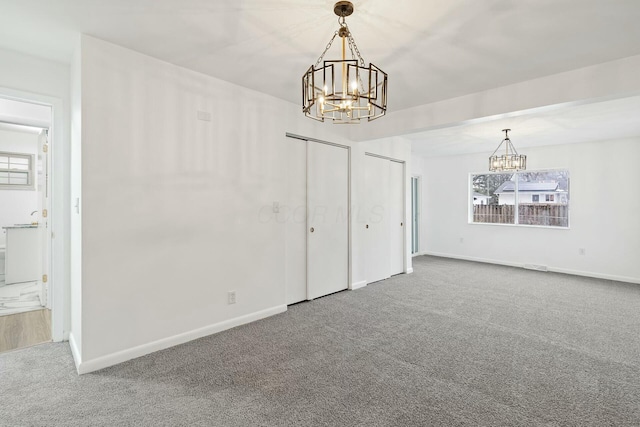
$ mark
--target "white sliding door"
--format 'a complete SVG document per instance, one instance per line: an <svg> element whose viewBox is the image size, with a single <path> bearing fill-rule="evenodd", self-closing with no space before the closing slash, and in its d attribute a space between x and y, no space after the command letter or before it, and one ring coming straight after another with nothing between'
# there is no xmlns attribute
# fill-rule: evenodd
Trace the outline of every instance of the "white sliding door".
<svg viewBox="0 0 640 427"><path fill-rule="evenodd" d="M406 214L405 207L404 163L373 155L365 155L365 209L367 221L365 225L366 243L366 278L368 283L379 281L404 272Z"/></svg>
<svg viewBox="0 0 640 427"><path fill-rule="evenodd" d="M349 152L347 148L309 141L307 149L307 206L308 210L307 235L307 279L308 299L313 299L348 288L349 254Z"/></svg>
<svg viewBox="0 0 640 427"><path fill-rule="evenodd" d="M288 164L286 172L287 184L287 199L281 204L280 211L281 218L285 221L285 268L286 304L293 304L307 299L307 262L306 258L307 218L307 208L306 204L307 186L306 166L307 160L307 141L287 137L285 140Z"/></svg>
<svg viewBox="0 0 640 427"><path fill-rule="evenodd" d="M389 161L389 190L390 232L390 275L396 275L404 272L405 234L405 196L404 173L404 164L396 161Z"/></svg>
<svg viewBox="0 0 640 427"><path fill-rule="evenodd" d="M390 167L390 160L367 155L365 159L365 174L366 202L365 209L367 221L365 227L367 249L366 254L366 278L368 283L379 281L390 277L390 247L389 242L390 228L390 210L389 201L390 185L389 181Z"/></svg>

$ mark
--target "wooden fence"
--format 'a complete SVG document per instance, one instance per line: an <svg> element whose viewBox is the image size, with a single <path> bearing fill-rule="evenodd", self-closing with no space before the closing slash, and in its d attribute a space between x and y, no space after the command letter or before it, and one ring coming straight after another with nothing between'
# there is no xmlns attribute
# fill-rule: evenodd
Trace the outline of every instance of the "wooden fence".
<svg viewBox="0 0 640 427"><path fill-rule="evenodd" d="M550 204L520 204L518 207L518 224L568 227L568 205ZM473 222L486 223L514 224L514 219L515 205L474 205L473 218Z"/></svg>

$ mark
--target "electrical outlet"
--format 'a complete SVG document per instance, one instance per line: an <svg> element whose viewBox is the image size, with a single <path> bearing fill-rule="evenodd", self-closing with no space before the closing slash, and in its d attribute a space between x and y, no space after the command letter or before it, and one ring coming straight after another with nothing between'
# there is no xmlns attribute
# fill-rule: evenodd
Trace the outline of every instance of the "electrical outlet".
<svg viewBox="0 0 640 427"><path fill-rule="evenodd" d="M229 291L228 294L228 304L235 304L236 302L236 292L234 291Z"/></svg>
<svg viewBox="0 0 640 427"><path fill-rule="evenodd" d="M579 248L579 255L586 255L586 251L585 248Z"/></svg>

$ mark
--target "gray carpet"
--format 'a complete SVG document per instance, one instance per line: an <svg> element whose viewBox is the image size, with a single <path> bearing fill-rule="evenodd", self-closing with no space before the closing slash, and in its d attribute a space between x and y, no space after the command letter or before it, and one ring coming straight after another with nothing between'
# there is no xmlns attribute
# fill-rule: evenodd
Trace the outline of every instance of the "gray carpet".
<svg viewBox="0 0 640 427"><path fill-rule="evenodd" d="M80 377L76 376L68 344L49 344L0 355L0 424L4 426L365 426L457 425L514 426L640 426L640 286L636 285L430 257L414 258L414 274L398 276L354 292L344 292L291 307L286 313Z"/></svg>

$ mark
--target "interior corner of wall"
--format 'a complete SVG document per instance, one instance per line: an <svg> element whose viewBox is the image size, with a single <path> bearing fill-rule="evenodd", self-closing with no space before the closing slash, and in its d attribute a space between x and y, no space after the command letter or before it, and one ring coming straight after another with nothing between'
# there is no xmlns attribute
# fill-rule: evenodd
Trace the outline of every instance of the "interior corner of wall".
<svg viewBox="0 0 640 427"><path fill-rule="evenodd" d="M77 341L73 332L69 332L69 343L76 370L80 375L81 373L82 357L78 341Z"/></svg>

